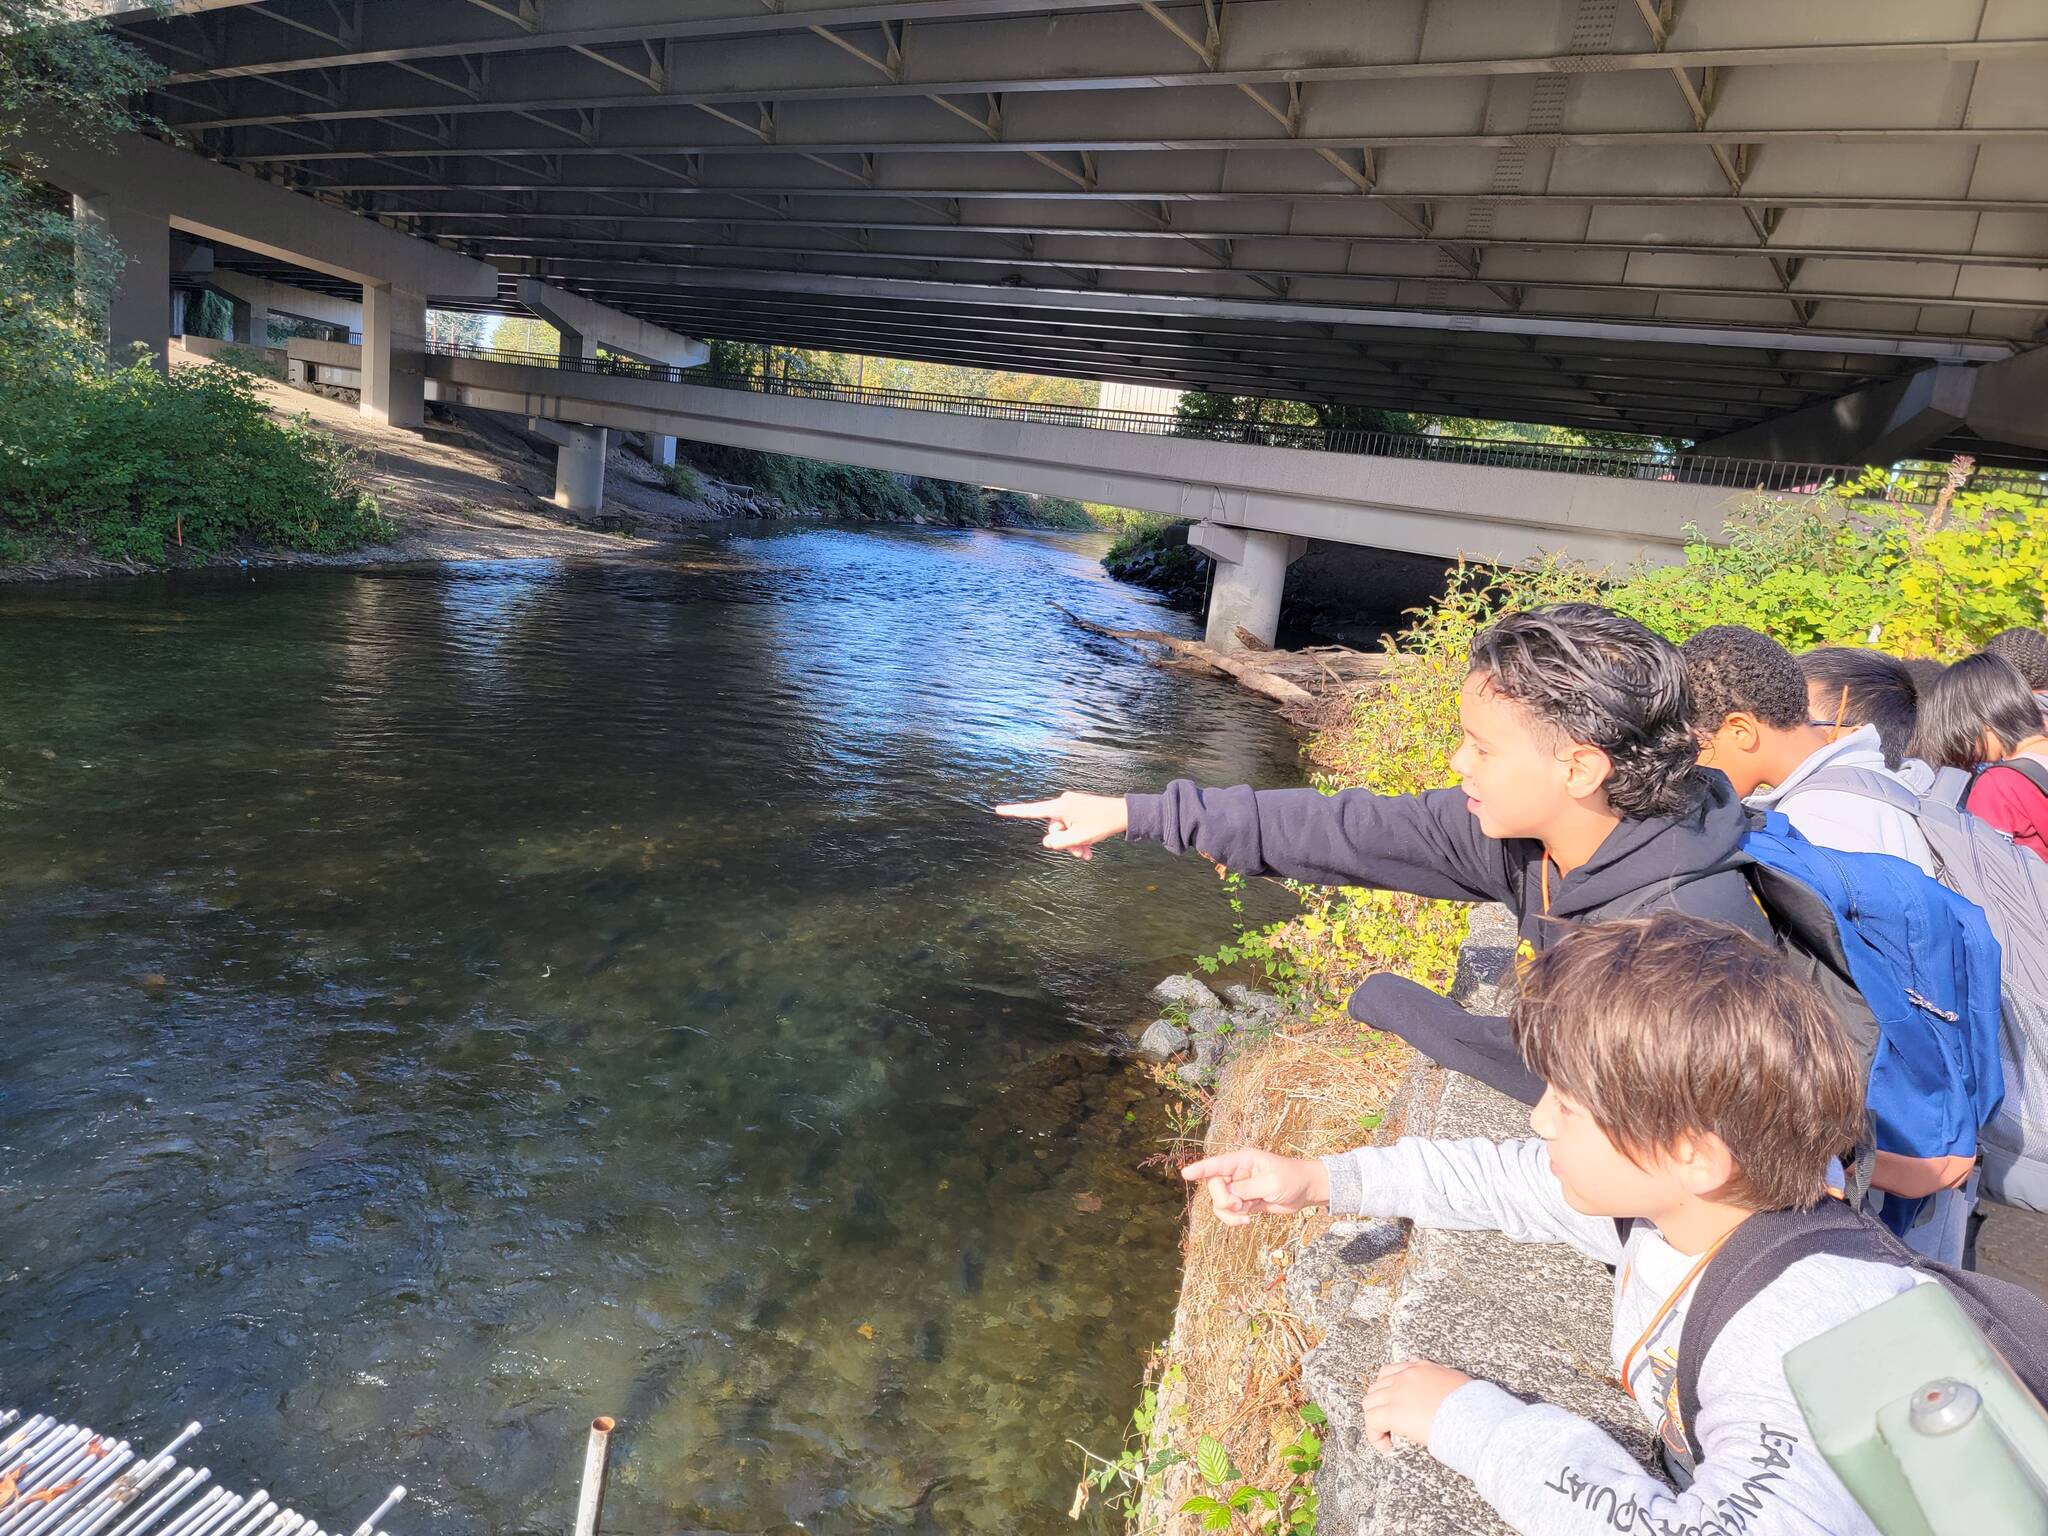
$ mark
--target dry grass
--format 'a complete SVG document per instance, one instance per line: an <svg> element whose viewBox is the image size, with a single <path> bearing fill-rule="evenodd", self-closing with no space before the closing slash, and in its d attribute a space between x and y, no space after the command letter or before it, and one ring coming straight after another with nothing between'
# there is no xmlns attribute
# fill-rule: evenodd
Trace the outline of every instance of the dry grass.
<svg viewBox="0 0 2048 1536"><path fill-rule="evenodd" d="M1312 1211L1231 1228L1216 1220L1200 1196L1191 1203L1178 1327L1163 1359L1181 1378L1168 1411L1160 1415L1162 1437L1189 1456L1203 1433L1221 1440L1248 1482L1277 1491L1292 1481L1277 1453L1299 1433L1299 1365L1316 1340L1286 1306L1283 1286L1290 1257L1329 1226L1328 1213ZM1207 1153L1254 1146L1295 1156L1322 1156L1369 1140L1411 1058L1402 1042L1343 1023L1278 1037L1239 1056L1225 1074L1210 1110ZM1196 1487L1191 1466L1181 1465L1163 1474L1134 1525L1148 1535L1193 1536L1197 1522L1172 1513Z"/></svg>

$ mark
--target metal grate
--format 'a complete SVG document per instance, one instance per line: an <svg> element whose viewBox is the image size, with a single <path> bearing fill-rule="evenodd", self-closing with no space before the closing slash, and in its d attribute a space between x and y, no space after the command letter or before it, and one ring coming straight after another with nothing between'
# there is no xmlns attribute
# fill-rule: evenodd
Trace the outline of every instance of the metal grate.
<svg viewBox="0 0 2048 1536"><path fill-rule="evenodd" d="M244 1497L211 1482L208 1468L176 1467L176 1453L202 1431L196 1420L154 1456L142 1459L127 1440L105 1438L91 1429L38 1414L21 1423L18 1411L5 1409L0 1417L0 1536L334 1536L314 1520L280 1504L263 1489ZM405 1496L404 1487L395 1487L349 1536L388 1536L377 1525Z"/></svg>

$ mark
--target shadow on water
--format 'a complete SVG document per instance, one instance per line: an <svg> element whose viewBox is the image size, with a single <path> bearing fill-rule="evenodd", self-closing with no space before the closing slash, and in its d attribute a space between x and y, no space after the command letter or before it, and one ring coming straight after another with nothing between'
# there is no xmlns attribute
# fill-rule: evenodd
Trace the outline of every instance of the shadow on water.
<svg viewBox="0 0 2048 1536"><path fill-rule="evenodd" d="M1172 1304L1179 1194L1141 1164L1163 1135L1156 1090L1104 1048L1155 978L1225 921L1204 869L1150 851L1061 860L985 807L1048 788L1293 780L1293 742L1253 700L1164 672L1061 621L1048 598L1112 624L1176 622L1099 576L1096 538L804 530L700 539L641 566L494 565L407 571L247 573L0 594L0 1373L8 1398L148 1439L202 1416L211 1467L341 1521L390 1478L416 1489L403 1529L482 1535L566 1526L586 1419L621 1417L608 1531L1062 1530L1077 1459L1064 1439L1111 1446Z"/></svg>

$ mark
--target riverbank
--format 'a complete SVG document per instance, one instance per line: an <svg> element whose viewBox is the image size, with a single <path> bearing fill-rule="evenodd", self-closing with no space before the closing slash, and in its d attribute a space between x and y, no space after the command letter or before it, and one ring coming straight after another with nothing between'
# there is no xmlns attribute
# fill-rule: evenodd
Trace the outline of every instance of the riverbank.
<svg viewBox="0 0 2048 1536"><path fill-rule="evenodd" d="M821 513L791 506L768 492L699 471L685 478L695 494L678 494L665 474L614 433L602 511L579 516L553 505L554 448L509 417L433 406L424 431L382 426L360 416L352 392L321 393L252 375L257 396L281 419L304 419L345 448L361 486L373 496L394 530L385 540L332 555L268 547L234 548L206 556L186 548L169 568L248 567L353 567L536 558L612 559L650 549L708 525L781 518L821 521ZM164 568L140 561L103 558L73 543L23 535L9 540L16 558L0 560L0 583L130 576ZM173 343L171 365L179 369L228 366ZM927 517L849 519L835 512L822 520L929 524ZM1037 528L1028 518L1013 517L1009 526Z"/></svg>

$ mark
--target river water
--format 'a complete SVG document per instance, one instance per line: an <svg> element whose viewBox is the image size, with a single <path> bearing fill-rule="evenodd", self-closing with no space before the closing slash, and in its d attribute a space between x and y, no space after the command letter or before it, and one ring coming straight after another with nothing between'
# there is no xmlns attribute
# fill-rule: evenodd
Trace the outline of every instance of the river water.
<svg viewBox="0 0 2048 1536"><path fill-rule="evenodd" d="M1088 865L1050 854L986 807L1058 786L1120 791L1184 773L1212 782L1298 782L1294 742L1259 703L1071 628L1047 599L1111 624L1187 625L1099 572L1100 536L810 529L704 535L634 565L522 562L409 570L245 572L0 593L0 1404L56 1411L153 1444L193 1416L209 1421L199 1459L239 1487L265 1486L345 1530L392 1480L415 1490L392 1524L408 1536L566 1530L589 1417L621 1419L605 1529L617 1536L690 1532L1061 1531L1083 1444L1114 1449L1176 1286L1179 1192L1146 1162L1167 1136L1159 1090L1105 1047L1143 1014L1145 988L1228 928L1213 876L1200 862L1118 847Z"/></svg>

